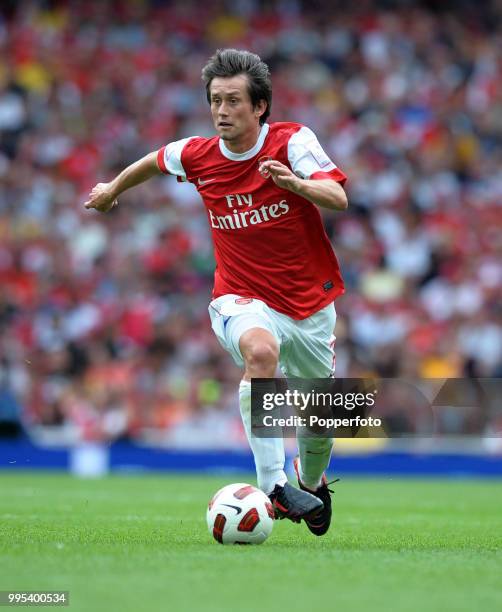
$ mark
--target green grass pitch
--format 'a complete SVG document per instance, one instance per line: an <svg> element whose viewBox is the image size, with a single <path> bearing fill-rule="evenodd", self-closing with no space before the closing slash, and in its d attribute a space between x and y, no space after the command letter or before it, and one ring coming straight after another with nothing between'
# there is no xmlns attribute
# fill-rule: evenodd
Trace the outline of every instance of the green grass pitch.
<svg viewBox="0 0 502 612"><path fill-rule="evenodd" d="M314 538L304 526L284 521L276 522L271 538L260 547L223 547L212 540L204 523L207 500L222 485L240 481L255 482L250 474L216 478L196 476L113 476L98 480L78 480L66 475L0 472L0 590L70 590L70 611L252 611L260 612L327 611L489 611L502 610L502 483L481 481L367 480L345 478L336 485L334 525L326 537Z"/></svg>

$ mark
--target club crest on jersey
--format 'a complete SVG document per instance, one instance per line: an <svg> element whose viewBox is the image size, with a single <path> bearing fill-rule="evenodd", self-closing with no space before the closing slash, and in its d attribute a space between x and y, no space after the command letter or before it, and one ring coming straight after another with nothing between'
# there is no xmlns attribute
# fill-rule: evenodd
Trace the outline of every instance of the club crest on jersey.
<svg viewBox="0 0 502 612"><path fill-rule="evenodd" d="M253 299L251 298L238 298L235 300L235 304L242 305L244 305L249 304L253 302Z"/></svg>

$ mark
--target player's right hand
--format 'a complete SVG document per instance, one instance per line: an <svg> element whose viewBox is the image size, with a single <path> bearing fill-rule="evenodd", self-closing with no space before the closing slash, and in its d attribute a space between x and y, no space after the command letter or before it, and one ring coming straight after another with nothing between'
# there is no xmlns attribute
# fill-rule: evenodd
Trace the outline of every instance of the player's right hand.
<svg viewBox="0 0 502 612"><path fill-rule="evenodd" d="M108 212L113 208L118 205L118 201L113 193L111 192L109 183L98 183L91 191L89 194L89 198L84 204L85 209L90 209L94 208L100 212Z"/></svg>

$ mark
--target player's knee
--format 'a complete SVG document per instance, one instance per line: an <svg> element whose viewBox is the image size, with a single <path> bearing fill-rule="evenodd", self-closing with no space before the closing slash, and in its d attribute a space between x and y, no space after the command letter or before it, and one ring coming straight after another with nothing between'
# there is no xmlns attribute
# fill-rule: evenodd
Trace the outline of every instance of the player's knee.
<svg viewBox="0 0 502 612"><path fill-rule="evenodd" d="M258 343L258 344L251 346L248 352L246 361L251 365L256 366L260 366L265 368L277 366L278 358L278 348L271 344Z"/></svg>
<svg viewBox="0 0 502 612"><path fill-rule="evenodd" d="M241 351L245 360L246 368L249 371L255 376L263 375L264 376L273 376L277 367L279 356L279 348L276 341L271 335L270 338L253 337L244 338L241 342Z"/></svg>

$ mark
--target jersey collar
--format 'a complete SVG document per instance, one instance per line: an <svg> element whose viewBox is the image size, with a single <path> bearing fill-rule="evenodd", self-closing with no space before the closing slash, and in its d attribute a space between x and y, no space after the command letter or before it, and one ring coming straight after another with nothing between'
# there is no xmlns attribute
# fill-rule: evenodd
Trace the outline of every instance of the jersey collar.
<svg viewBox="0 0 502 612"><path fill-rule="evenodd" d="M261 149L264 143L266 137L269 131L269 124L264 124L261 128L256 144L252 148L245 152L241 153L235 153L229 150L226 146L221 138L219 140L219 147L222 154L228 159L235 161L242 161L250 159L256 155Z"/></svg>

